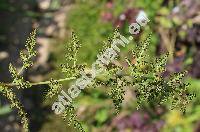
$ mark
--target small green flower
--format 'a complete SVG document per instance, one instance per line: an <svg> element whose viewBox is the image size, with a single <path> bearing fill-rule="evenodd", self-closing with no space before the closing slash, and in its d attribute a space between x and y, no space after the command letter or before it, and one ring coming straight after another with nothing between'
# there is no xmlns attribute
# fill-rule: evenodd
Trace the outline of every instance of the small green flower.
<svg viewBox="0 0 200 132"><path fill-rule="evenodd" d="M17 108L18 110L18 114L21 118L21 122L23 126L25 132L28 132L29 131L28 128L29 125L28 120L26 116L27 115L25 111L22 109L24 109L22 105L18 99L17 98L15 94L12 89L2 85L0 85L0 87L1 91L6 98L9 99L9 100L11 104L11 106L10 104L11 108Z"/></svg>
<svg viewBox="0 0 200 132"><path fill-rule="evenodd" d="M27 69L29 67L33 65L33 63L31 59L33 58L31 57L35 57L37 53L35 49L36 41L36 29L35 29L29 34L31 35L27 38L25 46L26 48L26 53L22 52L21 50L20 55L20 57L23 63L23 68Z"/></svg>
<svg viewBox="0 0 200 132"><path fill-rule="evenodd" d="M9 69L9 70L13 79L13 83L18 89L22 88L21 89L32 87L31 86L30 82L26 81L24 81L23 77L18 74L16 69L10 62Z"/></svg>
<svg viewBox="0 0 200 132"><path fill-rule="evenodd" d="M76 128L81 132L85 132L80 122L76 119L77 117L77 115L75 113L75 109L73 105L72 106L72 102L70 105L68 105L62 115L62 117L64 121L67 120L68 120L68 125L70 126L74 126L72 127Z"/></svg>
<svg viewBox="0 0 200 132"><path fill-rule="evenodd" d="M48 94L47 92L45 99L46 97L46 99L50 97L51 98L56 95L60 93L58 92L60 92L62 88L62 84L61 84L57 81L53 79L51 79L50 82L49 87L50 85L50 89L48 90Z"/></svg>
<svg viewBox="0 0 200 132"><path fill-rule="evenodd" d="M169 78L165 78L162 76L166 69L165 66L167 62L168 57L168 53L163 56L159 58L153 59L149 62L149 57L146 52L150 43L151 35L150 33L147 38L144 41L144 42L137 46L136 50L132 50L132 58L131 59L125 58L125 60L128 64L128 67L118 66L112 64L104 65L105 71L99 80L98 77L93 80L91 85L97 87L103 85L112 89L109 90L109 96L112 100L117 114L121 109L125 94L125 88L131 87L135 89L138 106L138 108L145 104L156 105L154 104L160 105L168 101L171 101L171 109L179 108L185 113L186 106L196 95L189 93L188 88L189 84L184 82L184 77L186 76L186 72L180 73L176 73L172 74ZM54 96L58 95L61 90L62 86L60 83L61 82L77 78L82 74L79 73L85 70L86 65L77 65L77 55L79 50L81 46L77 37L73 32L71 42L67 46L67 51L65 56L66 60L66 63L61 65L62 72L66 74L66 78L56 80L52 79L49 81L35 83L31 83L24 80L23 76L21 76L21 72L25 69L29 68L33 63L31 59L36 56L35 46L36 44L36 30L34 30L27 39L26 44L26 52L20 52L20 58L22 59L23 65L19 73L16 68L11 64L9 66L9 71L13 79L13 82L9 84L0 83L0 91L4 96L10 100L12 108L18 108L18 113L21 118L21 122L25 131L28 132L28 120L21 104L13 91L10 87L15 86L19 89L28 88L34 85L46 84L50 86L50 88L45 98L51 98ZM77 119L77 115L75 113L75 108L72 104L68 105L62 115L63 120L69 120L68 124L73 126L79 130L79 131L84 132L84 130L81 124ZM119 37L119 29L116 29L112 38L109 38L108 43L104 43L104 48L101 52L101 54L109 47L111 47L106 44L112 44L115 39ZM133 59L135 61L130 61Z"/></svg>

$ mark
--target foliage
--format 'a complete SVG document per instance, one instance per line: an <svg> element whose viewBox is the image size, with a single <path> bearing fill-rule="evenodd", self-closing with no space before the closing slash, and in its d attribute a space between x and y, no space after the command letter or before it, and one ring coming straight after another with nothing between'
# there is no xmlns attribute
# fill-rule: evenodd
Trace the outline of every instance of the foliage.
<svg viewBox="0 0 200 132"><path fill-rule="evenodd" d="M61 65L63 74L64 73L66 73L66 78L57 80L51 79L50 81L34 83L30 83L29 81L25 81L22 75L23 71L27 69L31 66L33 65L32 58L36 56L36 52L35 48L36 42L36 30L33 30L33 31L27 39L26 44L26 52L20 52L20 57L23 63L23 64L22 68L18 71L17 70L11 63L9 66L9 70L11 75L13 79L13 82L8 84L6 83L1 83L0 85L0 89L4 96L10 100L11 104L11 108L17 108L18 110L19 116L21 116L21 122L25 131L29 131L28 126L28 119L26 118L26 114L23 109L23 107L13 91L10 87L16 87L19 89L29 88L33 86L34 85L48 84L50 87L46 95L46 99L51 98L56 95L58 95L62 87L62 85L58 82L61 82L66 81L71 79L75 79L75 75L76 77L78 73L81 73L77 71L83 70L84 66L82 65L76 65L77 57L76 59L76 54L77 54L80 47L79 42L76 35L72 32L72 39L70 44L68 48L67 47L68 51L66 55L66 60L71 62L69 63L63 64ZM69 112L69 118L71 123L68 124L73 124L74 126L82 131L83 131L83 129L80 123L75 119L76 115L74 114L73 113L74 108L71 103L71 105L70 106L66 108L66 111L63 115L63 119L66 120L66 112Z"/></svg>
<svg viewBox="0 0 200 132"><path fill-rule="evenodd" d="M112 75L110 79L101 84L105 84L112 87L110 96L112 98L118 114L119 109L120 109L124 94L124 89L123 91L124 86L131 86L136 88L136 94L138 102L138 108L143 103L147 102L147 103L151 104L151 103L159 105L169 100L173 101L172 102L172 109L175 107L181 108L184 113L186 105L193 98L194 94L188 94L188 84L184 83L183 78L185 75L185 73L175 73L169 78L164 78L165 66L167 62L167 58L168 54L163 57L152 60L148 61L148 55L145 53L147 49L151 38L150 34L145 41L137 46L137 51L132 51L133 55L131 59L135 59L133 64L128 58L126 60L129 66L126 70L124 67L118 67L116 71L113 66L108 66L108 71L115 71ZM123 75L131 77L131 81L128 81ZM151 63L155 61L157 63Z"/></svg>
<svg viewBox="0 0 200 132"><path fill-rule="evenodd" d="M22 52L20 52L20 56L23 62L23 65L19 72L17 72L17 70L11 63L9 66L9 70L11 75L13 79L13 82L10 84L6 86L7 85L0 85L1 87L1 91L5 97L6 97L10 100L11 104L11 107L14 108L14 107L18 109L18 112L22 119L21 120L22 125L23 123L23 127L25 131L28 131L28 120L26 116L26 113L24 112L22 104L20 103L12 89L7 86L16 86L19 89L30 88L31 86L31 84L27 81L25 81L23 77L20 75L23 70L26 69L32 65L31 58L35 56L36 56L36 52L34 48L36 43L35 39L36 31L35 29L30 35L27 40L25 45L28 53L26 54L25 54Z"/></svg>
<svg viewBox="0 0 200 132"><path fill-rule="evenodd" d="M113 64L109 64L106 68L106 74L104 74L106 79L103 80L96 78L94 82L95 86L105 85L107 87L111 87L109 94L110 97L113 101L117 115L120 111L121 105L124 99L125 92L124 87L130 87L135 88L137 96L138 102L138 107L146 102L150 104L152 103L156 103L159 105L171 99L172 103L172 108L176 107L181 108L182 111L185 111L186 106L192 98L192 95L188 93L187 85L182 80L186 73L177 73L173 74L170 78L164 78L163 74L165 70L165 65L167 61L167 54L163 57L159 58L154 61L157 63L148 62L148 56L144 54L148 48L149 43L151 38L151 33L144 42L137 46L137 50L132 52L132 58L134 62L127 58L126 59L127 64L128 62L128 67L126 68L122 66L117 66ZM81 71L84 71L86 65L77 65L77 54L81 46L77 37L73 32L72 35L72 39L67 48L66 59L66 63L61 65L62 71L65 74L66 78L56 80L52 79L49 81L44 82L32 83L24 80L21 74L23 70L29 68L33 64L31 60L32 57L36 56L36 52L34 48L36 43L35 38L36 30L34 30L27 39L26 46L27 53L20 52L23 64L22 68L17 73L17 69L10 63L9 70L13 78L13 82L9 84L1 83L1 91L5 97L9 99L11 103L11 107L17 108L22 119L23 128L28 132L28 120L22 106L18 100L14 92L10 87L16 86L18 89L23 88L29 88L34 85L47 84L51 87L50 88L46 95L46 99L58 95L62 87L61 82L68 80L77 78L80 74ZM64 120L69 120L69 125L72 125L80 131L84 131L82 126L80 122L76 119L76 112L72 102L71 104L67 106L67 107L62 115ZM107 47L118 37L118 30L116 30L113 38L109 39ZM100 119L101 122L105 119ZM103 48L102 52L105 50Z"/></svg>
<svg viewBox="0 0 200 132"><path fill-rule="evenodd" d="M147 62L154 62L155 65L156 63L166 59L152 59L155 55L160 53L158 47L163 44L161 34L163 34L167 38L172 36L173 37L176 35L175 28L177 29L175 20L171 20L174 16L170 16L172 12L179 7L177 3L185 3L178 0L173 1L165 0L149 0L131 1L127 0L109 1L106 0L102 1L95 1L90 0L86 1L81 1L81 4L79 3L74 6L76 6L75 10L72 10L71 16L69 20L69 27L74 29L78 29L79 36L81 41L85 43L81 49L80 55L80 59L88 62L91 62L92 57L94 62L94 56L96 56L96 49L100 47L94 43L99 43L99 40L105 39L105 36L109 36L101 33L102 30L106 30L108 29L107 25L102 28L99 28L99 24L100 25L106 24L101 20L100 15L105 12L111 13L115 16L108 23L110 24L126 10L130 9L137 10L143 9L148 15L151 21L145 28L145 32L141 34L139 40L144 38L150 32L152 32L151 43L148 47L148 50L145 51L145 57L148 54L150 57L146 60L151 59ZM98 107L107 102L108 98L106 96L105 91L109 91L109 94L112 88L114 89L118 87L114 86L109 89L102 83L98 83L103 86L99 89L89 89L85 90L83 95L78 102L80 109L87 107L87 109L84 114L86 119L84 120L89 123L88 127L104 127L108 124L110 124L110 120L112 120L112 114L109 115L108 119L103 123L107 124L101 124L102 126L96 125L101 123L101 121L93 119L92 121L91 117L95 114L98 115L99 111L95 109ZM132 112L135 107L134 93L133 98L128 104L130 105L121 105L125 106L123 112L124 113ZM191 81L192 86L185 86L192 90L195 93L199 93L198 90L199 86L197 85L194 86L194 81ZM196 108L199 104L199 98L193 101L193 105L189 106L192 108ZM188 18L185 16L190 16L191 14L186 15L186 9L180 18L177 26L180 26L180 21L183 18ZM190 64L191 64L193 56L194 48L193 46L188 53L190 53ZM171 39L169 43L163 47L171 47L175 49L172 50L174 51L178 50L176 46L171 46ZM128 33L127 28L128 30L129 23L120 32L122 31L123 35ZM114 5L108 9L105 7L107 6L104 2L112 3ZM170 62L167 65L168 70L172 68L176 67L177 63L172 66L171 67ZM168 82L166 76L168 73L168 71L163 73L165 81ZM151 109L156 103L152 101L151 105L147 108ZM164 31L172 30L169 34L164 34ZM169 54L169 59L171 56L176 59L175 54ZM130 62L134 63L134 58L131 56ZM89 115L90 112L87 112L91 109L95 111ZM129 92L133 92L136 87L133 87ZM163 106L168 107L168 102L170 105L170 101L169 101ZM167 49L168 53L173 53L168 48ZM136 44L132 41L131 45L133 46ZM160 31L157 29L164 28L164 30ZM127 91L126 86L122 91ZM162 55L161 57L167 57L168 55ZM125 68L124 62L120 62ZM197 35L190 33L193 37ZM78 25L88 25L86 26L76 26ZM176 38L177 43L180 38ZM122 57L127 56L122 53ZM104 80L105 76L103 76L101 80ZM110 105L105 108L110 109ZM185 36L182 36L182 39L185 39ZM92 53L90 48L94 49ZM149 80L151 82L151 74ZM122 93L123 98L129 95L124 96ZM104 105L100 108L104 109ZM190 121L190 125L194 124ZM195 6L190 6L192 9ZM128 46L128 51L131 46ZM192 12L191 9L187 11ZM147 103L144 101L143 105ZM188 21L191 19L185 19ZM181 23L185 23L182 20ZM186 75L186 73L180 73ZM200 82L197 79L196 82ZM174 77L179 75L176 74ZM181 45L183 44L181 40ZM172 99L170 99L172 104ZM99 29L97 33L97 29ZM181 67L185 67L181 65ZM190 70L190 66L188 67ZM184 46L185 49L185 43ZM90 56L90 58L87 57Z"/></svg>

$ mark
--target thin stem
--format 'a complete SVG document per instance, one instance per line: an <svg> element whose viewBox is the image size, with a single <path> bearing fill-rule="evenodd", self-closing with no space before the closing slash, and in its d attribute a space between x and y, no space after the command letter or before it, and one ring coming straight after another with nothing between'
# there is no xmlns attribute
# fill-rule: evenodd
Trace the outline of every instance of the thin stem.
<svg viewBox="0 0 200 132"><path fill-rule="evenodd" d="M21 75L24 69L25 69L23 65L22 68L19 70L18 75Z"/></svg>
<svg viewBox="0 0 200 132"><path fill-rule="evenodd" d="M31 83L32 86L36 85L40 85L49 84L51 82L49 81L45 81L43 82L35 83ZM55 81L62 82L70 80L76 79L76 77L69 77L71 78L66 78L57 80Z"/></svg>
<svg viewBox="0 0 200 132"><path fill-rule="evenodd" d="M19 69L18 75L21 75L23 71L24 71L26 67L24 65L23 63L23 65L20 70ZM29 55L28 57L28 61L29 60L34 56Z"/></svg>
<svg viewBox="0 0 200 132"><path fill-rule="evenodd" d="M51 82L49 81L43 81L45 82L31 83L29 84L32 86L41 85L48 84ZM71 77L69 78L65 78L57 80L55 81L62 82L70 80L76 79L76 77ZM5 84L7 83L1 83L4 85L9 87L16 86L15 84L11 83Z"/></svg>

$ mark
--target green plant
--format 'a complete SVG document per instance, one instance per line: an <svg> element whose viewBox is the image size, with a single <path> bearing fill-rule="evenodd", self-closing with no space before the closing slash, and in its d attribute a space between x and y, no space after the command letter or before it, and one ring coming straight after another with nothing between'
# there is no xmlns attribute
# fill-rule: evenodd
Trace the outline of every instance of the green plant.
<svg viewBox="0 0 200 132"><path fill-rule="evenodd" d="M136 91L138 102L138 108L143 104L147 103L148 104L155 103L159 105L167 101L172 101L172 109L176 107L180 108L184 112L187 105L194 95L189 93L187 87L189 85L183 82L183 78L187 72L181 73L177 73L173 74L170 78L164 78L162 75L165 70L165 65L167 61L168 54L167 54L160 58L156 58L155 61L149 61L149 57L146 53L151 37L151 33L144 42L137 45L136 51L132 50L132 57L125 59L128 64L128 67L118 66L111 64L108 65L105 72L94 80L93 86L97 87L103 85L107 87L112 87L109 91L109 96L113 101L116 111L116 113L120 113L121 105L125 95L124 88L129 86L136 89ZM13 83L0 83L0 91L4 96L10 100L12 108L17 108L19 115L22 119L21 118L21 122L25 131L28 131L28 120L26 116L26 113L23 109L23 107L20 102L17 98L11 87L15 87L19 89L23 89L32 87L36 85L46 84L50 86L50 88L46 95L46 98L51 98L56 95L61 91L62 87L61 82L75 79L79 77L81 71L84 71L86 66L77 64L77 55L79 50L81 46L76 35L72 32L72 39L68 46L67 44L66 64L61 64L62 72L65 74L66 78L62 79L52 79L48 81L33 83L24 80L22 74L24 70L30 67L33 63L31 59L36 56L35 46L36 44L35 38L36 34L36 30L34 30L27 39L26 44L26 52L20 52L20 57L23 63L22 68L18 71L11 63L9 66L9 70L11 74L13 79ZM75 109L73 105L72 101L65 110L62 114L62 118L65 120L69 119L69 125L72 125L80 131L84 131L82 126L80 122L76 119ZM115 29L114 37L109 39L108 43L103 47L110 47L110 44L118 37L117 35L119 31ZM106 50L107 49L103 49L102 52ZM102 121L105 119L101 119Z"/></svg>

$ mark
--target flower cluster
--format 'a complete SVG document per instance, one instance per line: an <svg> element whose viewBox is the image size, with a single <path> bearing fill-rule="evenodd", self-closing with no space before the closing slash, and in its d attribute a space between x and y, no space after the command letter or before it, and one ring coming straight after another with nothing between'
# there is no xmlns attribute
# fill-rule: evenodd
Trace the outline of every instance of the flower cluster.
<svg viewBox="0 0 200 132"><path fill-rule="evenodd" d="M49 96L51 98L56 95L61 91L62 85L63 84L60 84L57 80L51 79L49 85L50 88L47 93L45 98L47 99Z"/></svg>
<svg viewBox="0 0 200 132"><path fill-rule="evenodd" d="M167 101L171 101L171 108L180 108L184 112L187 104L196 96L193 94L189 94L188 87L189 85L184 82L184 77L187 73L174 73L170 78L162 76L165 72L165 67L169 53L167 53L159 58L153 59L155 60L150 59L146 53L151 39L151 35L150 33L144 42L137 46L136 50L133 50L131 60L127 58L125 59L129 66L126 68L122 66L117 66L111 65L107 66L107 72L106 76L107 80L97 80L99 81L94 83L97 84L104 85L111 88L110 97L113 101L116 111L116 113L119 113L120 108L125 95L125 90L126 86L134 88L136 93L138 108L144 104L154 104L160 105L167 102Z"/></svg>
<svg viewBox="0 0 200 132"><path fill-rule="evenodd" d="M76 76L80 75L80 71L84 71L83 70L85 67L85 65L77 65L77 54L81 46L81 45L77 37L73 31L72 33L72 37L71 42L67 45L67 49L65 57L66 61L66 64L61 64L61 68L63 73L65 73L66 77L69 77Z"/></svg>
<svg viewBox="0 0 200 132"><path fill-rule="evenodd" d="M17 70L10 62L9 69L9 71L13 80L12 83L8 84L0 83L0 91L9 101L10 99L11 107L12 108L16 108L18 109L18 113L21 118L21 122L23 126L25 132L27 132L29 131L28 124L28 120L26 116L27 115L25 111L24 110L23 106L17 98L16 94L13 92L12 88L10 88L11 86L15 87L19 89L29 88L33 85L28 81L25 81L21 73L24 69L26 69L32 65L34 63L31 61L32 57L36 56L36 50L34 49L36 44L36 29L31 32L29 37L27 39L25 47L26 47L26 53L25 53L21 51L20 53L20 57L23 63L23 64L22 68L18 71Z"/></svg>
<svg viewBox="0 0 200 132"><path fill-rule="evenodd" d="M2 84L0 84L0 90L3 95L9 100L11 104L11 108L16 108L18 109L18 113L21 118L21 122L23 126L25 132L28 132L29 131L28 128L29 125L28 120L26 116L27 115L25 111L22 109L24 109L22 105L18 99L17 99L16 95L11 88L9 88L6 86Z"/></svg>
<svg viewBox="0 0 200 132"><path fill-rule="evenodd" d="M144 41L144 42L137 45L136 50L133 50L131 58L125 58L125 60L128 65L127 67L122 65L115 65L113 60L107 60L103 57L98 55L98 58L101 57L101 61L105 61L104 69L102 74L97 76L90 75L94 77L92 81L94 83L90 86L98 87L103 85L107 87L110 87L108 95L113 102L116 113L119 113L124 99L126 88L131 88L135 89L138 104L138 108L143 105L150 104L156 104L160 105L166 102L171 102L171 108L180 108L184 112L187 104L193 99L195 95L189 93L188 88L188 84L184 82L184 77L186 74L186 72L180 73L175 73L168 77L163 76L165 72L165 66L167 62L168 53L160 57L161 58L151 59L147 54L147 50L150 43L151 37L151 33L149 35ZM29 67L33 64L31 58L35 56L36 52L34 49L36 43L35 38L36 30L34 30L27 39L26 46L27 53L20 53L21 58L23 62L22 68L18 73L16 68L11 64L9 66L9 70L13 78L13 82L9 84L0 83L0 91L4 96L10 100L12 109L14 107L18 109L18 112L21 117L22 123L25 131L28 131L28 120L22 106L18 100L14 92L10 87L15 86L19 89L20 88L29 88L34 85L38 85L45 84L51 86L46 95L46 99L54 96L58 96L58 102L53 103L52 109L59 114L61 110L62 116L64 120L69 120L69 125L72 125L80 131L85 132L80 122L76 118L76 112L72 102L72 98L76 98L80 92L80 90L84 89L87 85L88 81L85 81L85 78L89 78L85 73L84 77L83 74L86 65L81 65L77 64L77 54L81 46L77 37L73 32L71 42L67 46L66 63L61 65L62 72L65 74L66 78L57 80L53 79L44 82L32 83L25 81L21 73L25 69ZM82 75L82 79L77 80L76 85L79 84L80 89L76 88L74 85L68 89L68 93L70 93L71 97L61 90L62 86L61 82L77 78ZM123 42L121 45L123 46L129 42L125 37L119 35L119 31L116 29L114 33L114 37L109 39L108 44L112 44L118 36L118 41ZM114 51L118 52L121 50L115 45L111 45L111 47L106 45L105 47ZM117 55L113 55L112 59L116 59ZM106 55L112 55L108 52L106 52ZM98 76L103 76L99 80ZM103 51L109 51L104 49ZM59 95L60 91L62 95ZM65 100L66 97L68 101Z"/></svg>
<svg viewBox="0 0 200 132"><path fill-rule="evenodd" d="M54 95L58 95L58 102L56 102L52 105L52 109L55 110L55 113L58 114L62 113L64 121L65 120L70 119L68 125L72 125L79 130L83 132L84 131L81 124L76 118L75 110L71 99L77 97L77 94L80 93L80 90L73 85L73 86L68 89L69 93L72 94L71 96L66 93L62 90L61 92L62 85L57 81L59 80L54 80L52 79L49 84L50 88L47 94L46 93L46 98L50 97L51 99ZM67 49L65 57L66 58L66 62L65 64L61 64L61 69L63 74L64 73L66 78L71 77L76 77L80 76L82 70L83 71L84 71L85 65L78 65L77 62L77 54L81 46L77 37L73 31L72 34L72 38L70 42L67 46ZM59 81L66 80L64 79L60 79ZM60 91L62 95L59 95Z"/></svg>
<svg viewBox="0 0 200 132"><path fill-rule="evenodd" d="M10 63L9 68L9 70L13 79L13 83L18 89L22 88L22 89L31 87L31 86L30 82L26 81L25 82L23 77L18 74L20 73L17 73L17 71L15 67Z"/></svg>
<svg viewBox="0 0 200 132"><path fill-rule="evenodd" d="M20 53L20 57L23 63L23 68L28 69L26 68L30 67L32 64L33 66L32 57L35 57L37 53L35 49L36 41L36 29L35 29L29 34L31 35L27 38L25 46L26 48L26 52L25 54L22 50Z"/></svg>
<svg viewBox="0 0 200 132"><path fill-rule="evenodd" d="M62 116L63 119L66 120L68 119L68 125L71 125L69 126L73 125L75 127L73 128L77 128L80 132L85 132L80 122L76 119L77 117L77 115L75 113L75 109L73 105L72 104L72 103L69 105L68 106L63 113Z"/></svg>

